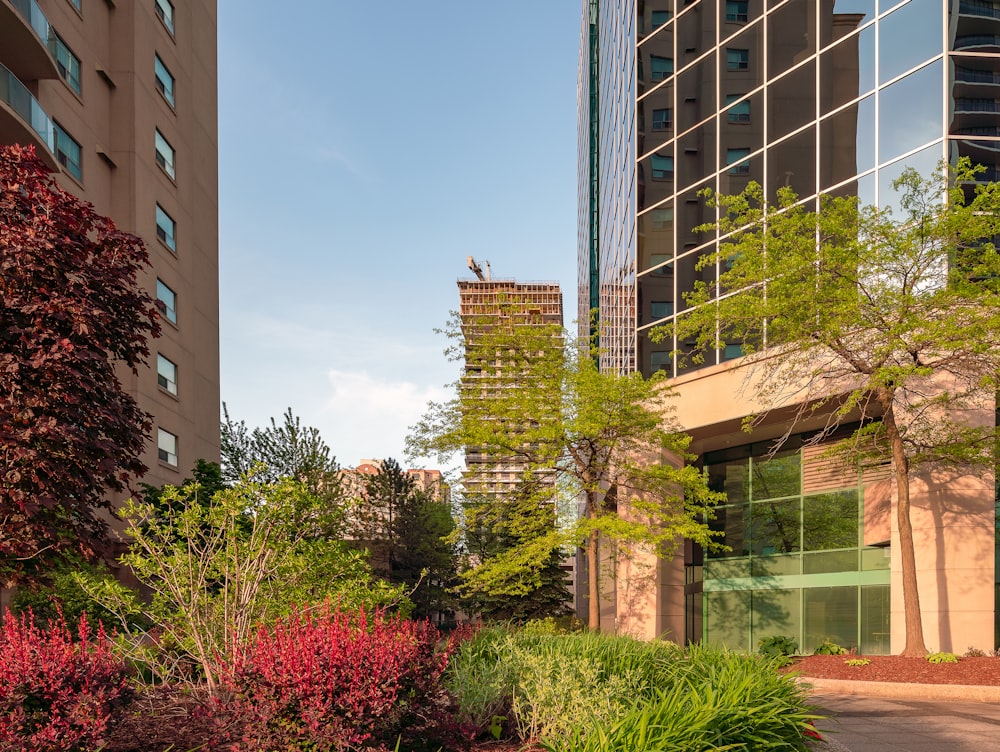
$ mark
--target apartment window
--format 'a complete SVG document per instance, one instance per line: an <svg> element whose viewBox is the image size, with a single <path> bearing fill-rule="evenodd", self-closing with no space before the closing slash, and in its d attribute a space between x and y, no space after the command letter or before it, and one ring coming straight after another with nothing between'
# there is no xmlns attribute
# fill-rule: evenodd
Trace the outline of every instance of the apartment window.
<svg viewBox="0 0 1000 752"><path fill-rule="evenodd" d="M673 178L673 157L653 154L651 158L652 178L655 180L669 180Z"/></svg>
<svg viewBox="0 0 1000 752"><path fill-rule="evenodd" d="M750 148L728 148L726 157L727 165L731 165L729 172L730 175L741 175L748 174L750 169L749 160L746 159L750 152Z"/></svg>
<svg viewBox="0 0 1000 752"><path fill-rule="evenodd" d="M78 180L82 181L82 152L81 145L74 139L57 123L53 122L55 149L55 155L59 163L65 168L68 173Z"/></svg>
<svg viewBox="0 0 1000 752"><path fill-rule="evenodd" d="M668 254L651 254L650 261L651 267L656 267L653 273L657 275L665 276L673 273L672 255ZM664 211L670 211L670 220L672 223L672 210L661 210Z"/></svg>
<svg viewBox="0 0 1000 752"><path fill-rule="evenodd" d="M726 0L726 22L746 23L748 20L748 0Z"/></svg>
<svg viewBox="0 0 1000 752"><path fill-rule="evenodd" d="M673 72L673 59L671 58L650 55L651 77L653 81L659 81L668 78Z"/></svg>
<svg viewBox="0 0 1000 752"><path fill-rule="evenodd" d="M174 86L175 80L173 76L158 56L154 54L154 65L155 85L158 90L171 107L175 106Z"/></svg>
<svg viewBox="0 0 1000 752"><path fill-rule="evenodd" d="M672 122L672 111L669 107L662 109L654 109L652 113L652 126L653 130L666 130L671 128Z"/></svg>
<svg viewBox="0 0 1000 752"><path fill-rule="evenodd" d="M155 4L155 12L157 16L171 34L174 35L174 7L170 0L154 0Z"/></svg>
<svg viewBox="0 0 1000 752"><path fill-rule="evenodd" d="M668 22L672 16L672 12L668 10L653 10L651 16L651 25L654 30L662 26Z"/></svg>
<svg viewBox="0 0 1000 752"><path fill-rule="evenodd" d="M70 4L78 10L78 11L82 11L82 9L81 0L69 0Z"/></svg>
<svg viewBox="0 0 1000 752"><path fill-rule="evenodd" d="M750 123L750 100L748 99L737 103L727 111L727 121L730 123ZM732 104L745 95L741 94L734 94L726 96L726 105Z"/></svg>
<svg viewBox="0 0 1000 752"><path fill-rule="evenodd" d="M728 360L738 358L743 356L744 354L743 348L741 344L726 344L723 353L723 359Z"/></svg>
<svg viewBox="0 0 1000 752"><path fill-rule="evenodd" d="M673 221L673 208L660 208L651 210L651 216L652 228L655 230L661 230L668 229ZM654 260L661 254L653 254L654 265L670 258L664 254L659 262Z"/></svg>
<svg viewBox="0 0 1000 752"><path fill-rule="evenodd" d="M173 290L159 279L157 279L156 303L161 315L167 320L175 324L177 323L176 302L176 295Z"/></svg>
<svg viewBox="0 0 1000 752"><path fill-rule="evenodd" d="M670 371L671 367L671 357L670 352L652 352L650 355L650 359L651 371Z"/></svg>
<svg viewBox="0 0 1000 752"><path fill-rule="evenodd" d="M653 301L651 304L651 312L653 320L658 320L673 315L673 306L672 302L666 301Z"/></svg>
<svg viewBox="0 0 1000 752"><path fill-rule="evenodd" d="M157 379L159 387L173 395L177 396L177 366L172 361L160 354L157 355Z"/></svg>
<svg viewBox="0 0 1000 752"><path fill-rule="evenodd" d="M727 58L727 70L732 71L740 71L749 69L749 49L743 49L727 48L726 52Z"/></svg>
<svg viewBox="0 0 1000 752"><path fill-rule="evenodd" d="M80 60L68 47L61 37L50 31L49 49L56 63L59 74L68 85L78 94L82 94L80 70Z"/></svg>
<svg viewBox="0 0 1000 752"><path fill-rule="evenodd" d="M172 251L176 252L176 222L162 208L159 204L156 204L155 210L156 224L156 233L158 238Z"/></svg>
<svg viewBox="0 0 1000 752"><path fill-rule="evenodd" d="M175 151L158 130L155 131L155 155L156 161L160 166L172 179L175 178Z"/></svg>
<svg viewBox="0 0 1000 752"><path fill-rule="evenodd" d="M174 467L178 466L177 449L178 440L177 436L161 428L158 428L157 436L158 458L160 461Z"/></svg>

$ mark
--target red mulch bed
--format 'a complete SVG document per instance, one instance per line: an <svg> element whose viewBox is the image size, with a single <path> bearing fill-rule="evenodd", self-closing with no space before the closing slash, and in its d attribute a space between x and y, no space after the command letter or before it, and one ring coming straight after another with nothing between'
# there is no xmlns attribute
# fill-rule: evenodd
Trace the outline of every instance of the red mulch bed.
<svg viewBox="0 0 1000 752"><path fill-rule="evenodd" d="M797 659L789 670L807 677L870 681L933 684L1000 685L1000 657L974 657L962 658L956 664L931 664L926 659L894 656L815 655ZM871 661L870 665L853 667L845 664L845 659L862 657Z"/></svg>

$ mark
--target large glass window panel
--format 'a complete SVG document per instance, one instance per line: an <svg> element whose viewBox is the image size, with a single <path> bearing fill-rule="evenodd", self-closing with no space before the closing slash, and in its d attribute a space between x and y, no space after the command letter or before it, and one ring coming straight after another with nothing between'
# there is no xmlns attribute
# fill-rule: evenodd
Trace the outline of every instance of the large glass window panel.
<svg viewBox="0 0 1000 752"><path fill-rule="evenodd" d="M837 572L858 572L858 552L856 548L850 550L813 552L802 555L804 574L832 573Z"/></svg>
<svg viewBox="0 0 1000 752"><path fill-rule="evenodd" d="M816 127L810 126L805 130L770 147L768 151L768 199L775 200L778 187L790 187L798 196L808 196L816 192Z"/></svg>
<svg viewBox="0 0 1000 752"><path fill-rule="evenodd" d="M59 74L77 94L82 94L80 60L59 36L50 31L49 48L55 60Z"/></svg>
<svg viewBox="0 0 1000 752"><path fill-rule="evenodd" d="M820 112L824 115L873 90L875 86L875 27L871 25L858 34L853 34L838 44L824 51L820 56Z"/></svg>
<svg viewBox="0 0 1000 752"><path fill-rule="evenodd" d="M891 562L891 549L888 547L875 547L861 549L861 570L866 571L889 570Z"/></svg>
<svg viewBox="0 0 1000 752"><path fill-rule="evenodd" d="M771 12L767 19L769 39L768 50L768 78L773 78L816 52L815 15L816 0L792 0L781 7Z"/></svg>
<svg viewBox="0 0 1000 752"><path fill-rule="evenodd" d="M681 133L711 116L716 110L716 99L715 84L716 76L714 56L709 56L692 67L678 75L676 83L677 99L676 122L676 132Z"/></svg>
<svg viewBox="0 0 1000 752"><path fill-rule="evenodd" d="M711 253L711 249L695 252L678 258L676 262L677 272L677 288L682 299L677 302L679 310L685 310L690 307L684 299L684 292L692 290L695 280L704 281L714 281L716 276L716 266L710 263L702 268L698 268L702 258ZM714 356L710 353L705 356L706 363L697 365L711 365L714 361Z"/></svg>
<svg viewBox="0 0 1000 752"><path fill-rule="evenodd" d="M698 181L702 181L714 173L716 161L716 119L713 118L703 126L689 132L678 140L678 163L677 186L682 189Z"/></svg>
<svg viewBox="0 0 1000 752"><path fill-rule="evenodd" d="M877 155L880 163L884 163L939 136L942 131L942 63L938 61L914 72L879 92L879 105L881 113L891 113L891 117L886 116L880 117Z"/></svg>
<svg viewBox="0 0 1000 752"><path fill-rule="evenodd" d="M788 450L776 453L773 457L753 457L751 466L752 470L751 477L752 498L756 501L800 494L801 461L798 450Z"/></svg>
<svg viewBox="0 0 1000 752"><path fill-rule="evenodd" d="M720 464L708 467L710 488L714 491L725 493L729 503L741 503L749 500L749 458Z"/></svg>
<svg viewBox="0 0 1000 752"><path fill-rule="evenodd" d="M672 75L674 69L673 58L656 55L650 55L650 78L652 82L656 82L664 80Z"/></svg>
<svg viewBox="0 0 1000 752"><path fill-rule="evenodd" d="M884 207L891 207L899 217L899 194L893 189L893 184L901 175L906 168L911 167L923 176L930 176L943 156L941 143L937 142L920 151L879 170L878 174L879 206Z"/></svg>
<svg viewBox="0 0 1000 752"><path fill-rule="evenodd" d="M891 606L889 585L861 586L861 639L860 650L861 654L886 655L890 653L890 620Z"/></svg>
<svg viewBox="0 0 1000 752"><path fill-rule="evenodd" d="M824 120L820 123L820 189L825 190L875 166L875 97L872 95Z"/></svg>
<svg viewBox="0 0 1000 752"><path fill-rule="evenodd" d="M803 588L803 641L799 648L806 654L810 653L823 642L832 642L848 649L858 647L858 587L848 587Z"/></svg>
<svg viewBox="0 0 1000 752"><path fill-rule="evenodd" d="M761 640L773 636L790 636L800 643L801 619L801 598L799 589L787 590L753 590L752 595L752 633L751 637L753 648L759 646Z"/></svg>
<svg viewBox="0 0 1000 752"><path fill-rule="evenodd" d="M803 499L803 550L810 551L849 548L856 548L859 543L859 524L858 495L856 489L808 496Z"/></svg>
<svg viewBox="0 0 1000 752"><path fill-rule="evenodd" d="M726 647L737 650L750 650L750 602L751 596L750 591L706 592L704 618L705 642L710 645Z"/></svg>
<svg viewBox="0 0 1000 752"><path fill-rule="evenodd" d="M751 551L754 555L765 556L798 552L801 548L800 541L800 502L797 498L791 500L758 502L753 504L751 510Z"/></svg>
<svg viewBox="0 0 1000 752"><path fill-rule="evenodd" d="M650 156L651 176L653 180L673 180L674 164L673 157L669 155L659 154L654 154Z"/></svg>
<svg viewBox="0 0 1000 752"><path fill-rule="evenodd" d="M882 84L927 60L942 53L942 5L940 0L910 0L908 2L879 20L879 44L878 81Z"/></svg>
<svg viewBox="0 0 1000 752"><path fill-rule="evenodd" d="M821 45L838 40L874 18L876 13L875 0L834 0L833 7L824 6L824 13L821 19Z"/></svg>
<svg viewBox="0 0 1000 752"><path fill-rule="evenodd" d="M772 142L816 119L816 68L814 60L778 80L771 82L767 89L768 123L768 140Z"/></svg>
<svg viewBox="0 0 1000 752"><path fill-rule="evenodd" d="M699 195L704 188L713 185L714 181L710 180L685 189L678 197L675 203L675 220L678 240L677 255L679 256L705 243L710 238L704 233L695 233L693 228L715 221L715 210L707 205L703 196ZM689 291L693 276L682 276L680 269L675 267L675 271L679 276L679 291ZM677 301L680 310L686 307L681 301ZM686 266L693 275L692 262Z"/></svg>
<svg viewBox="0 0 1000 752"><path fill-rule="evenodd" d="M78 180L82 180L82 146L57 123L53 122L53 127L56 159L68 173Z"/></svg>
<svg viewBox="0 0 1000 752"><path fill-rule="evenodd" d="M777 554L751 557L751 576L759 578L766 578L801 574L801 555L797 553L790 554Z"/></svg>
<svg viewBox="0 0 1000 752"><path fill-rule="evenodd" d="M678 15L675 25L676 41L678 54L685 63L714 46L716 38L716 13L714 4L708 0L704 0Z"/></svg>
<svg viewBox="0 0 1000 752"><path fill-rule="evenodd" d="M712 551L707 554L710 558L729 558L746 556L749 552L749 538L747 534L749 530L750 519L749 507L744 504L720 507L716 511L715 518L709 522L710 529L724 533L722 537L718 540L730 549L726 551Z"/></svg>

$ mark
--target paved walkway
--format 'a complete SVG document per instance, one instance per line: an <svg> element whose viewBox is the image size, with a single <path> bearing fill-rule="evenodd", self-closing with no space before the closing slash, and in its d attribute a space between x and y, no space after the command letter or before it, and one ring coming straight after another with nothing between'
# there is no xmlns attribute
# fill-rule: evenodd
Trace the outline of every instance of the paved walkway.
<svg viewBox="0 0 1000 752"><path fill-rule="evenodd" d="M814 692L813 698L822 715L833 716L817 725L830 744L826 747L832 752L1000 752L1000 704L953 701L901 700L878 697L851 696Z"/></svg>

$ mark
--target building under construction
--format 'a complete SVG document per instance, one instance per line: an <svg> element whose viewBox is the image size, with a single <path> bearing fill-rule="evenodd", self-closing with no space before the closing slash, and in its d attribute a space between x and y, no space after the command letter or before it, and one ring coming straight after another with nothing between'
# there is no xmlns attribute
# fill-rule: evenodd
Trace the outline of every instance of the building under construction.
<svg viewBox="0 0 1000 752"><path fill-rule="evenodd" d="M529 323L544 327L561 327L563 323L562 293L558 284L550 282L519 282L510 279L492 280L488 261L481 266L470 256L467 265L476 274L477 280L458 280L461 325L467 339L475 336L475 332L488 329L503 321L519 324ZM523 464L511 458L497 457L473 447L467 447L463 485L466 493L486 493L500 495L511 492L522 479L525 468ZM474 378L476 368L466 361L465 378Z"/></svg>

